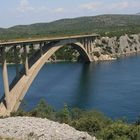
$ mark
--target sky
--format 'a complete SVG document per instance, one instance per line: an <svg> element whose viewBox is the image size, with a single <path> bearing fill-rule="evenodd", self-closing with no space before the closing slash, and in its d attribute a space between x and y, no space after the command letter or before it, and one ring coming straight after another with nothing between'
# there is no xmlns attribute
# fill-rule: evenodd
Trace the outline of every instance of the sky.
<svg viewBox="0 0 140 140"><path fill-rule="evenodd" d="M28 24L44 22L48 22L64 18L71 18L85 16L92 16L104 14L132 14L139 13L140 11L140 0L0 0L0 27L5 28L10 27L16 25L24 25Z"/></svg>

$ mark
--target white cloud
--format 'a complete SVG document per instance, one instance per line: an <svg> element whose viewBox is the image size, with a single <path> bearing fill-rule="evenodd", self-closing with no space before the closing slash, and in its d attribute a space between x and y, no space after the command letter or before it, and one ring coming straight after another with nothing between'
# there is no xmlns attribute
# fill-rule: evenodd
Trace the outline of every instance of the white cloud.
<svg viewBox="0 0 140 140"><path fill-rule="evenodd" d="M60 13L64 12L64 8L58 8L54 10L56 13Z"/></svg>
<svg viewBox="0 0 140 140"><path fill-rule="evenodd" d="M21 0L20 3L19 7L16 9L19 11L25 13L23 12L33 11L35 8L31 6L30 5L28 0Z"/></svg>
<svg viewBox="0 0 140 140"><path fill-rule="evenodd" d="M129 8L130 5L129 4L127 1L122 1L124 2L121 2L117 4L116 3L117 7L118 7L122 9L127 8Z"/></svg>
<svg viewBox="0 0 140 140"><path fill-rule="evenodd" d="M101 2L93 2L89 3L86 3L81 5L80 7L83 9L91 10L95 10L99 8L102 4Z"/></svg>
<svg viewBox="0 0 140 140"><path fill-rule="evenodd" d="M139 1L134 1L124 0L126 1L117 2L113 2L109 4L110 3L98 2L98 1L87 3L80 5L80 8L92 11L95 10L103 10L101 11L105 10L103 11L108 10L122 10L136 8L140 8L140 1L138 2Z"/></svg>
<svg viewBox="0 0 140 140"><path fill-rule="evenodd" d="M64 12L64 8L60 8L62 7L59 8L54 8L56 9L51 8L53 9L47 8L47 7L43 5L43 6L40 5L39 7L39 5L35 7L36 6L31 6L31 3L30 5L29 0L21 0L19 6L17 8L18 11L22 13L26 13L30 11L30 12L35 13L41 13L47 11L45 12L54 13L60 13Z"/></svg>
<svg viewBox="0 0 140 140"><path fill-rule="evenodd" d="M135 8L140 8L140 2L136 1L130 1L132 2L128 1L123 1L121 2L116 3L112 4L111 3L110 9L114 9L113 8L117 9L121 9L124 10L122 9Z"/></svg>

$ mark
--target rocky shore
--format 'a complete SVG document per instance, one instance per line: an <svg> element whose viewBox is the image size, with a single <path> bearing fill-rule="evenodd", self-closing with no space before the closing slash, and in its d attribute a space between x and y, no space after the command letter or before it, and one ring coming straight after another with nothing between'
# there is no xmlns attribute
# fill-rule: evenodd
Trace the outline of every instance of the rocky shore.
<svg viewBox="0 0 140 140"><path fill-rule="evenodd" d="M123 56L128 56L132 54L135 54L140 53L140 34L126 35L128 34L118 37L100 37L95 40L94 46L92 54L93 55L93 59L96 61L112 60L116 60L118 57Z"/></svg>
<svg viewBox="0 0 140 140"><path fill-rule="evenodd" d="M47 119L36 118L30 117L8 117L10 118L0 119L0 139L5 140L3 139L14 140L96 140L96 138L95 137L91 137L88 133L78 131L66 124L59 124L61 123L51 121Z"/></svg>

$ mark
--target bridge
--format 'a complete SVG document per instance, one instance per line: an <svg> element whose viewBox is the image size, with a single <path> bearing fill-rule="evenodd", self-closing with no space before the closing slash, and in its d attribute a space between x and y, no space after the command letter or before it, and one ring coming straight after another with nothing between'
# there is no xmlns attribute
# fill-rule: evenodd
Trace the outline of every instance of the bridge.
<svg viewBox="0 0 140 140"><path fill-rule="evenodd" d="M95 39L99 36L96 34L92 34L90 35L73 36L54 38L33 39L31 39L18 41L4 42L0 43L0 60L2 64L2 73L4 89L4 94L2 98L0 100L0 116L9 116L11 112L16 112L19 107L27 91L40 70L46 62L55 52L61 48L66 45L70 45L71 46L78 51L81 57L85 62L89 62L94 61L93 58L94 43ZM8 79L7 65L7 61L6 54L9 50L14 52L15 62L15 67L16 75L10 85ZM18 55L17 51L18 53L19 48L23 50L24 55L24 59L23 63L24 67L21 69L19 68ZM29 57L28 52L29 54L29 48L33 48L37 46L38 50Z"/></svg>

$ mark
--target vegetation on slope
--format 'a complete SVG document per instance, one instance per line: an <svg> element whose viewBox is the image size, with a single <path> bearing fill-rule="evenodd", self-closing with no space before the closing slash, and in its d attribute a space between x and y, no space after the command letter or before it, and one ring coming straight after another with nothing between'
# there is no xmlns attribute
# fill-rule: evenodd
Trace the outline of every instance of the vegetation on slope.
<svg viewBox="0 0 140 140"><path fill-rule="evenodd" d="M80 55L78 51L72 48L72 46L65 46L63 47L56 52L56 53L52 55L51 60L53 61L57 60L70 61L81 60ZM9 50L6 54L7 62L10 63L15 63L15 58L14 49ZM20 51L19 47L17 50L18 58L17 57L18 61L17 59L18 63L22 62L20 63L24 62L24 52L20 52ZM28 55L29 58L35 53L38 51L36 50L33 48L34 49L30 49ZM1 63L1 59L0 61Z"/></svg>
<svg viewBox="0 0 140 140"><path fill-rule="evenodd" d="M114 121L109 118L106 117L101 113L94 111L87 111L76 108L70 109L65 104L63 109L59 111L56 111L45 102L45 100L41 100L39 104L32 110L28 112L27 112L22 109L21 109L17 112L12 114L12 116L25 116L38 117L51 119L51 120L60 122L61 123L66 123L72 126L78 130L82 131L86 131L90 134L97 137L98 139L109 140L140 140L140 120L136 121L136 123L132 124L127 123L127 121L125 120L116 120Z"/></svg>
<svg viewBox="0 0 140 140"><path fill-rule="evenodd" d="M140 33L140 15L101 15L99 16L87 17L83 17L71 19L66 19L58 20L53 22L47 23L40 23L28 25L22 25L16 26L6 29L4 29L0 28L0 40L8 40L15 39L28 38L47 37L66 36L71 35L86 34L97 33L102 35L113 36L119 36L123 34L127 34Z"/></svg>

